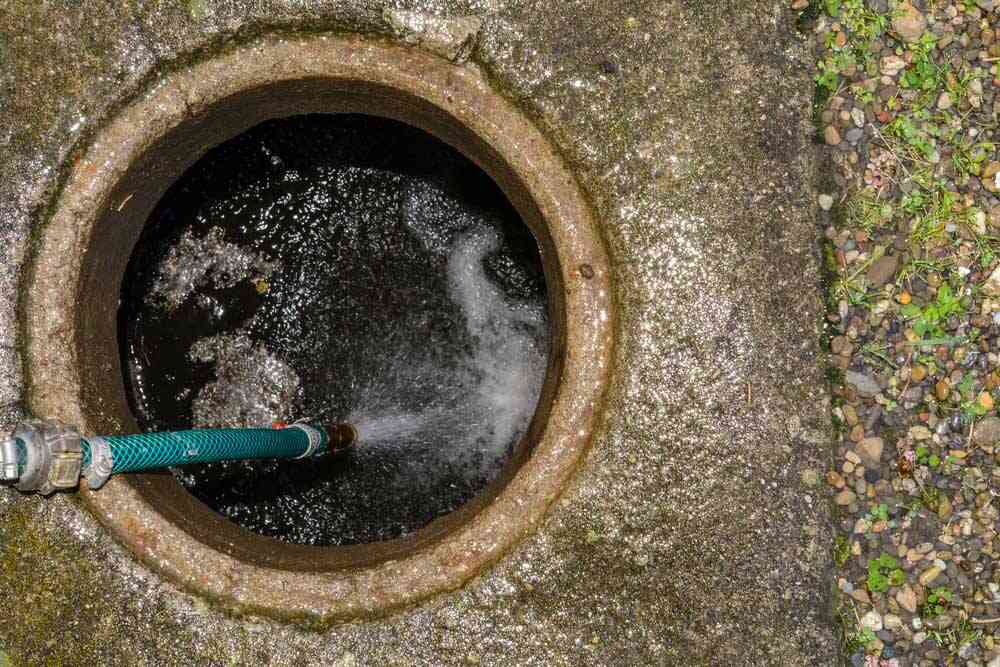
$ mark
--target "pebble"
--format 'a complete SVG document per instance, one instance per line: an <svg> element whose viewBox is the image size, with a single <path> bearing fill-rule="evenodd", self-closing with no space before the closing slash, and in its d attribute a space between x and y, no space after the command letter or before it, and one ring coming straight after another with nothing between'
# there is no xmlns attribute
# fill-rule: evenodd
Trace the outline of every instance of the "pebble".
<svg viewBox="0 0 1000 667"><path fill-rule="evenodd" d="M922 35L927 25L927 20L922 13L909 2L904 2L897 6L894 16L891 23L893 31L904 41L911 43L916 42Z"/></svg>
<svg viewBox="0 0 1000 667"><path fill-rule="evenodd" d="M1000 419L994 416L990 416L982 419L975 424L973 432L973 442L982 447L994 445L1000 440Z"/></svg>
<svg viewBox="0 0 1000 667"><path fill-rule="evenodd" d="M948 381L943 379L936 383L934 389L936 398L942 402L948 398L950 391L950 385Z"/></svg>
<svg viewBox="0 0 1000 667"><path fill-rule="evenodd" d="M922 572L918 578L920 584L926 587L938 577L944 570L944 568L940 568L936 565L933 565Z"/></svg>
<svg viewBox="0 0 1000 667"><path fill-rule="evenodd" d="M855 448L856 452L862 460L868 465L878 466L884 449L884 442L882 438L878 437L869 437L860 441Z"/></svg>
<svg viewBox="0 0 1000 667"><path fill-rule="evenodd" d="M900 607L910 613L915 613L917 606L917 595L909 584L905 584L897 593L895 598Z"/></svg>
<svg viewBox="0 0 1000 667"><path fill-rule="evenodd" d="M835 126L830 125L826 127L824 134L825 144L833 146L838 145L841 141L840 133Z"/></svg>
<svg viewBox="0 0 1000 667"><path fill-rule="evenodd" d="M828 194L820 194L818 198L818 202L820 207L823 211L829 211L832 207L834 202L834 198Z"/></svg>
<svg viewBox="0 0 1000 667"><path fill-rule="evenodd" d="M895 55L889 55L882 58L880 66L882 73L888 77L894 77L906 67L906 62L901 58ZM894 89L889 97L895 94Z"/></svg>
<svg viewBox="0 0 1000 667"><path fill-rule="evenodd" d="M856 494L849 489L844 489L837 494L834 499L835 504L842 506L848 506L856 500Z"/></svg>
<svg viewBox="0 0 1000 667"><path fill-rule="evenodd" d="M898 266L898 257L894 255L884 255L870 265L867 275L869 283L875 287L882 287L891 280L894 276Z"/></svg>
<svg viewBox="0 0 1000 667"><path fill-rule="evenodd" d="M879 393L881 389L875 379L870 376L854 371L846 371L845 378L848 384L853 385L860 396L867 397L872 397Z"/></svg>
<svg viewBox="0 0 1000 667"><path fill-rule="evenodd" d="M861 617L861 626L874 632L882 630L883 626L883 620L881 615L875 610L871 610Z"/></svg>

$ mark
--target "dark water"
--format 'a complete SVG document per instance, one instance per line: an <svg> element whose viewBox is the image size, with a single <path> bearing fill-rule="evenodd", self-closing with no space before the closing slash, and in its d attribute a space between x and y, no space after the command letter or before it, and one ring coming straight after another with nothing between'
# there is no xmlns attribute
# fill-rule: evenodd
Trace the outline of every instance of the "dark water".
<svg viewBox="0 0 1000 667"><path fill-rule="evenodd" d="M349 454L306 462L245 462L191 466L174 472L189 490L208 505L248 529L291 542L321 545L363 543L399 537L462 505L496 476L532 415L546 366L549 332L540 259L535 241L493 181L461 155L423 132L397 122L360 115L311 115L267 122L210 151L169 190L152 215L127 269L118 324L131 406L143 430L162 430L206 426L250 426L316 415L357 423L363 443Z"/></svg>

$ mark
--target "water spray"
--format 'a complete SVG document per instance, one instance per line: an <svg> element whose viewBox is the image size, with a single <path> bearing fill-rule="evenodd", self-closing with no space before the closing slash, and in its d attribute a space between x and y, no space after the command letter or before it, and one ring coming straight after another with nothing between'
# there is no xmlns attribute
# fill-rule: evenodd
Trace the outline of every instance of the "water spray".
<svg viewBox="0 0 1000 667"><path fill-rule="evenodd" d="M82 436L73 427L50 421L27 421L18 425L10 436L0 442L0 481L13 483L18 490L48 495L57 490L77 488L82 475L91 489L100 489L112 474L146 471L185 464L254 459L308 459L349 449L357 443L357 430L350 424L321 425L312 423L276 424L271 428L221 429L202 429L115 436Z"/></svg>

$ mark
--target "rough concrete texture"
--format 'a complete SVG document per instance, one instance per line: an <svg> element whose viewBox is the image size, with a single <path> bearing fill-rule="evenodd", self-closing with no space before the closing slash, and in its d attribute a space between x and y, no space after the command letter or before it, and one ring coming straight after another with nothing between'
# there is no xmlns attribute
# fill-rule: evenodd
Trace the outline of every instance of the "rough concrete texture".
<svg viewBox="0 0 1000 667"><path fill-rule="evenodd" d="M319 634L258 619L228 619L140 567L70 497L44 501L0 493L0 645L16 664L644 665L826 665L835 663L836 645L827 610L829 534L820 493L803 485L803 472L823 468L828 455L826 402L817 357L820 312L809 116L808 56L783 0L648 0L565 3L519 0L454 0L393 2L166 0L149 2L0 0L0 403L6 423L17 415L21 384L15 320L15 296L32 230L43 223L66 163L120 104L167 69L274 29L391 32L383 17L385 7L444 16L479 16L483 26L470 60L487 69L497 86L534 116L579 175L601 219L616 275L620 313L615 378L602 430L585 464L537 534L466 588L380 621L346 624Z"/></svg>

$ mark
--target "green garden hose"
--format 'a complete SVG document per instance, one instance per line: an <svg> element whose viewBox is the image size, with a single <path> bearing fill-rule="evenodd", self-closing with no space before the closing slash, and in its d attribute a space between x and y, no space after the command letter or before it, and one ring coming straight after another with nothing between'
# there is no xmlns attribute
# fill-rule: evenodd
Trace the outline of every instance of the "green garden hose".
<svg viewBox="0 0 1000 667"><path fill-rule="evenodd" d="M16 486L21 491L37 491L46 495L58 489L77 487L81 473L93 490L102 486L112 474L143 471L184 464L247 459L296 459L318 456L329 451L339 451L353 446L357 439L356 429L346 423L327 426L299 423L271 428L225 429L203 429L118 436L82 436L70 427L52 422L31 421L20 424L8 438L0 443L0 481L17 481Z"/></svg>

